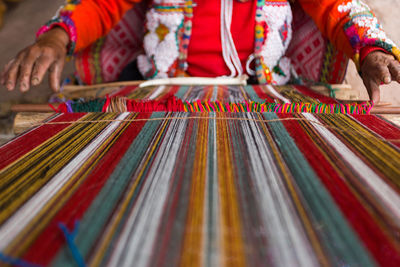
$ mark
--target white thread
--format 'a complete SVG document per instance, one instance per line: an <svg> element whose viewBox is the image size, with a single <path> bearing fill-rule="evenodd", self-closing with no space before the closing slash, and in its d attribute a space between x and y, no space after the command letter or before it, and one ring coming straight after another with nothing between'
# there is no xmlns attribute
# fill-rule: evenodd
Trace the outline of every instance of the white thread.
<svg viewBox="0 0 400 267"><path fill-rule="evenodd" d="M241 76L243 74L243 70L240 59L237 52L233 39L231 32L231 27L233 8L233 0L221 0L221 40L223 57L225 62L231 73L229 77Z"/></svg>
<svg viewBox="0 0 400 267"><path fill-rule="evenodd" d="M74 173L74 171L79 169L95 152L98 148L118 127L121 123L121 121L126 119L129 115L129 113L122 113L118 116L116 121L111 123L77 155L67 164L45 185L23 205L4 223L0 229L0 251L3 251L24 229L40 212L44 210L46 204L51 203L51 201L59 191L69 180Z"/></svg>
<svg viewBox="0 0 400 267"><path fill-rule="evenodd" d="M266 85L266 87L275 98L279 99L285 103L291 103L291 101L283 96L275 90L273 86L269 85Z"/></svg>
<svg viewBox="0 0 400 267"><path fill-rule="evenodd" d="M251 61L252 62L255 58L254 52L253 54L251 54L248 58L246 62L246 70L247 74L251 75L249 76L253 76L257 73L255 71L250 68Z"/></svg>
<svg viewBox="0 0 400 267"><path fill-rule="evenodd" d="M361 180L359 181L370 188L370 189L388 208L396 219L400 219L400 196L383 180L357 155L344 143L338 138L311 113L303 113L303 116L308 119L323 139L327 141L346 162L352 167L353 171L357 173Z"/></svg>

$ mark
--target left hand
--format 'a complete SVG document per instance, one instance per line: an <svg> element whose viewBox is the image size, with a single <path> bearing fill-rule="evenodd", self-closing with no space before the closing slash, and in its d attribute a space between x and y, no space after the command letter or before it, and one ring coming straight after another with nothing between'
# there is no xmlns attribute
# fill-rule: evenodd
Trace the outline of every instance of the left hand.
<svg viewBox="0 0 400 267"><path fill-rule="evenodd" d="M368 92L370 98L374 103L378 103L380 100L380 84L388 84L392 81L396 81L400 83L400 62L396 60L394 56L380 51L374 51L367 55L362 64L361 68L362 78L365 86Z"/></svg>

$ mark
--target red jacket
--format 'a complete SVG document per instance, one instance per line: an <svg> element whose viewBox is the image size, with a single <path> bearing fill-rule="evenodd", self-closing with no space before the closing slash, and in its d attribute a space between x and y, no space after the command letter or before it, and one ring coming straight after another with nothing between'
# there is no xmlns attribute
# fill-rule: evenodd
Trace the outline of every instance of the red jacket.
<svg viewBox="0 0 400 267"><path fill-rule="evenodd" d="M323 35L327 37L337 49L344 52L349 58L353 59L359 68L360 52L363 47L373 46L380 47L400 59L400 51L384 34L379 25L374 20L373 13L367 12L372 15L365 19L372 24L359 23L359 16L356 14L358 1L346 0L297 0L303 9L314 21ZM69 0L67 5L62 10L57 18L46 25L39 33L46 31L55 25L63 26L69 34L72 42L70 52L71 54L87 47L106 34L119 22L126 12L134 7L135 3L142 2L139 0L89 0L75 1ZM287 2L287 0L275 0L270 2ZM263 2L263 0L258 0L258 2ZM371 31L375 34L371 36Z"/></svg>

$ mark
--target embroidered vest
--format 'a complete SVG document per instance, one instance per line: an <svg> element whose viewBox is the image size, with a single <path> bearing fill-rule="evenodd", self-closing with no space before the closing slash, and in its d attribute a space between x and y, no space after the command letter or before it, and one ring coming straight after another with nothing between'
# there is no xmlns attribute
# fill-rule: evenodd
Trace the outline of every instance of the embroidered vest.
<svg viewBox="0 0 400 267"><path fill-rule="evenodd" d="M196 7L192 0L154 0L153 4L147 12L145 25L146 31L143 43L145 54L138 57L138 65L139 69L146 78L162 78L178 76L184 76L187 69L187 50L190 40L192 24L193 10ZM286 84L290 78L291 67L290 59L284 56L292 37L292 12L290 4L287 0L277 0L271 1L257 0L255 38L255 47L250 59L255 61L255 72L260 83Z"/></svg>
<svg viewBox="0 0 400 267"><path fill-rule="evenodd" d="M120 22L111 30L109 34L75 55L76 75L81 84L92 84L115 81L126 64L137 58L139 68L145 78L185 76L187 67L187 50L191 34L191 25L193 13L193 2L188 0L153 0L151 7L145 1L136 5L133 9L127 12ZM262 0L249 0L257 2L254 54L250 55L255 64L255 72L259 83L286 84L292 72L314 82L342 83L345 75L348 59L343 52L336 50L330 42L322 36L312 19L306 15L298 3L291 4L285 0L266 1ZM140 18L146 16L145 26ZM143 45L134 40L144 40ZM129 38L133 33L136 38Z"/></svg>

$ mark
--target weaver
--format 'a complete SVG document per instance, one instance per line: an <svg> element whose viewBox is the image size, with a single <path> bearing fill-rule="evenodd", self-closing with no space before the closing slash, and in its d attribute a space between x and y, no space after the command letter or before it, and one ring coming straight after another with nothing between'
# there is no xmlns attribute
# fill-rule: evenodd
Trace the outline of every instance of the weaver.
<svg viewBox="0 0 400 267"><path fill-rule="evenodd" d="M355 61L374 103L379 101L379 84L399 79L399 49L387 37L367 6L358 0L280 1L156 1L151 5L133 5L133 1L83 1L68 1L55 18L41 29L36 43L23 51L3 70L2 81L10 91L18 86L24 92L41 81L46 70L50 69L51 87L56 90L60 87L59 76L67 53L76 56L78 81L88 84L125 79L157 78L181 76L240 76L247 73L259 86L189 86L121 87L104 99L75 101L69 100L53 108L64 113L57 113L0 147L0 261L6 264L29 266L305 266L400 266L400 241L397 233L400 223L400 129L379 115L368 115L372 103L356 103L347 105L313 93L304 86L275 86L297 81L338 83L342 81L348 57ZM142 38L145 54L141 53L141 42L133 44L124 38L133 34ZM215 27L201 27L209 18ZM220 16L201 16L215 10ZM147 22L137 20L146 12ZM138 31L143 28L147 29L144 38ZM200 50L209 44L204 56ZM325 14L334 19L325 22ZM236 15L254 19L240 19ZM111 40L123 41L116 45Z"/></svg>
<svg viewBox="0 0 400 267"><path fill-rule="evenodd" d="M380 84L400 80L400 50L386 35L378 21L368 6L360 0L300 0L296 1L282 0L221 0L217 1L197 0L158 0L154 1L126 0L67 0L66 5L59 10L55 17L38 31L36 42L23 50L7 64L1 76L1 83L11 90L17 87L24 92L41 82L46 71L50 71L50 86L57 91L60 86L60 79L65 57L75 55L77 83L92 84L122 80L135 80L185 76L202 77L239 77L247 73L253 83L283 85L301 79L314 82L341 83L344 77L348 59L352 59L357 66L372 101L379 102Z"/></svg>

